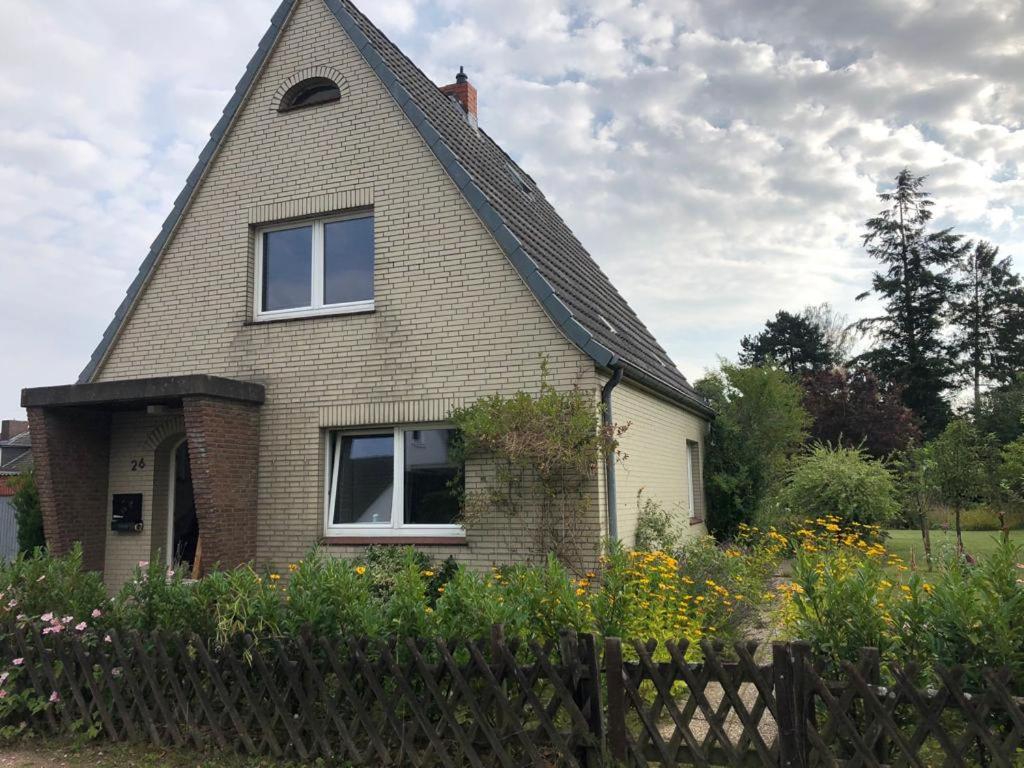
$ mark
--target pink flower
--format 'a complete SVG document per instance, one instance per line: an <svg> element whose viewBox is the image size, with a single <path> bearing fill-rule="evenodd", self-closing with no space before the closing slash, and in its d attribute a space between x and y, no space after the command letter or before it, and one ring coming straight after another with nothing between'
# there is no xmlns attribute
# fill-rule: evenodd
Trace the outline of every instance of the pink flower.
<svg viewBox="0 0 1024 768"><path fill-rule="evenodd" d="M87 622L83 621L81 622L75 626L75 629L80 632L84 631L87 627Z"/></svg>
<svg viewBox="0 0 1024 768"><path fill-rule="evenodd" d="M10 610L16 607L18 604L17 600L11 599L7 604L7 609Z"/></svg>
<svg viewBox="0 0 1024 768"><path fill-rule="evenodd" d="M55 623L49 627L44 628L42 633L43 635L54 633L60 633L65 626L59 623Z"/></svg>
<svg viewBox="0 0 1024 768"><path fill-rule="evenodd" d="M72 622L73 618L72 616L65 616L61 621L65 624L69 624Z"/></svg>
<svg viewBox="0 0 1024 768"><path fill-rule="evenodd" d="M149 565L149 561L145 561L141 560L138 563L138 567L144 569L148 567Z"/></svg>
<svg viewBox="0 0 1024 768"><path fill-rule="evenodd" d="M12 660L12 664L15 666L21 666L24 662L24 658L20 657Z"/></svg>
<svg viewBox="0 0 1024 768"><path fill-rule="evenodd" d="M9 677L9 673L5 671L6 672L0 673L0 685L2 685L6 682Z"/></svg>
<svg viewBox="0 0 1024 768"><path fill-rule="evenodd" d="M57 691L53 691L49 698L50 703L55 703L60 701L60 696Z"/></svg>
<svg viewBox="0 0 1024 768"><path fill-rule="evenodd" d="M40 617L41 621L46 622L51 622L54 618L53 614L48 612L44 614Z"/></svg>
<svg viewBox="0 0 1024 768"><path fill-rule="evenodd" d="M98 618L102 616L102 613L100 609L97 608L93 610L91 614L92 618Z"/></svg>
<svg viewBox="0 0 1024 768"><path fill-rule="evenodd" d="M0 699L6 698L8 694L6 690L4 690L0 689Z"/></svg>
<svg viewBox="0 0 1024 768"><path fill-rule="evenodd" d="M104 642L108 643L112 643L112 638L108 633L104 638Z"/></svg>

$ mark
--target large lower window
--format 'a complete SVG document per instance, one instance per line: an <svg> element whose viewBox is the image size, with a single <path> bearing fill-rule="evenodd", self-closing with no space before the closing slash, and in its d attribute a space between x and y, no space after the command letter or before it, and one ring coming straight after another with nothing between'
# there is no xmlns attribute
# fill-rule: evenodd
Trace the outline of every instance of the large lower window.
<svg viewBox="0 0 1024 768"><path fill-rule="evenodd" d="M283 224L262 229L257 232L255 317L258 321L290 317L373 310L374 288L374 241L372 212L355 214L298 224Z"/></svg>
<svg viewBox="0 0 1024 768"><path fill-rule="evenodd" d="M457 483L461 482L462 469L451 460L451 452L455 431L447 428L422 428L416 427L357 432L332 431L327 434L327 533L338 535L462 535L463 530L458 523L459 504Z"/></svg>

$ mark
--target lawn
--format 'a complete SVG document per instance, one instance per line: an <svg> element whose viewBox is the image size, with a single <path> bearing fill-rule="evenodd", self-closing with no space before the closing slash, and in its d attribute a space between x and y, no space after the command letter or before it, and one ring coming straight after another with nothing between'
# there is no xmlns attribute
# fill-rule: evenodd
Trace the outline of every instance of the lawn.
<svg viewBox="0 0 1024 768"><path fill-rule="evenodd" d="M908 564L915 560L920 567L924 567L925 561L920 530L890 530L886 532L889 537L885 543L888 550L904 559ZM974 557L984 557L995 549L1001 537L1001 533L997 531L963 531L964 549ZM939 555L944 549L952 550L957 543L954 530L939 530L931 530L931 542L933 555ZM1024 546L1024 530L1015 530L1010 532L1011 540L1018 545Z"/></svg>
<svg viewBox="0 0 1024 768"><path fill-rule="evenodd" d="M271 768L281 768L284 763L258 759L249 759L229 754L199 753L186 749L174 749L168 750L138 746L107 744L76 745L61 741L28 741L14 746L6 747L0 746L0 768Z"/></svg>

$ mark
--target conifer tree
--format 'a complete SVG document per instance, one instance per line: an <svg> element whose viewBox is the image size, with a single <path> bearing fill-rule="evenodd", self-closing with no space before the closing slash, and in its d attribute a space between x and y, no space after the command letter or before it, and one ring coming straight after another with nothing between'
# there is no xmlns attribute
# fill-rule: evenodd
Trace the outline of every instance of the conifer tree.
<svg viewBox="0 0 1024 768"><path fill-rule="evenodd" d="M878 194L885 207L867 222L863 241L868 253L883 267L873 275L872 290L860 295L859 300L874 293L882 300L884 314L860 321L860 328L873 333L876 345L859 360L876 372L882 380L901 387L904 402L921 419L926 437L938 434L949 419L950 407L944 396L954 372L942 334L947 297L951 286L950 268L961 258L965 245L961 237L950 230L929 231L933 203L929 194L923 189L924 177L915 176L906 168L896 176L894 190Z"/></svg>

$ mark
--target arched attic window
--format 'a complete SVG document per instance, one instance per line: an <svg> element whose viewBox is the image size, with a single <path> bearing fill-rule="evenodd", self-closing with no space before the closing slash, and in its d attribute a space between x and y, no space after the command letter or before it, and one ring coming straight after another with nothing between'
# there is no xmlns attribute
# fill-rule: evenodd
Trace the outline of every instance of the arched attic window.
<svg viewBox="0 0 1024 768"><path fill-rule="evenodd" d="M324 77L313 77L301 81L290 88L286 91L280 102L279 111L283 112L340 100L341 96L339 86L331 79Z"/></svg>

